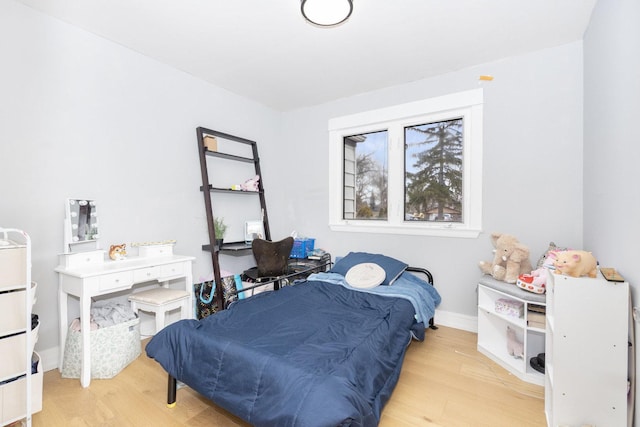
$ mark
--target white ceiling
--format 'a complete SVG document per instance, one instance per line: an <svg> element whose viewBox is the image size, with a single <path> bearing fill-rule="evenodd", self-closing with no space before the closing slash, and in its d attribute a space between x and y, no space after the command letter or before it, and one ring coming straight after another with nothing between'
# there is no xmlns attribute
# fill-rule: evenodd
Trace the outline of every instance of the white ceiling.
<svg viewBox="0 0 640 427"><path fill-rule="evenodd" d="M316 28L306 23L300 16L300 0L17 0L39 10L233 92L278 110L285 111L425 78L514 55L581 40L597 0L354 0L354 12L347 24L331 29Z"/></svg>

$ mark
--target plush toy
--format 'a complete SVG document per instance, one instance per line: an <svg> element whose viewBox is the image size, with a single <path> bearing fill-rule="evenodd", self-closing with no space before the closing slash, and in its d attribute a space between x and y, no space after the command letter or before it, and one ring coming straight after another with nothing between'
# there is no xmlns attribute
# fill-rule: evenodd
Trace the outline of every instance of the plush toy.
<svg viewBox="0 0 640 427"><path fill-rule="evenodd" d="M508 354L516 358L524 358L524 352L523 343L517 340L515 331L511 327L507 326L507 346Z"/></svg>
<svg viewBox="0 0 640 427"><path fill-rule="evenodd" d="M591 252L579 250L560 251L556 253L556 260L554 261L555 271L556 274L562 274L574 277L588 276L592 278L595 278L597 274L597 263L596 259Z"/></svg>
<svg viewBox="0 0 640 427"><path fill-rule="evenodd" d="M538 294L543 294L546 290L547 270L554 269L553 265L556 258L556 251L547 251L545 254L542 266L533 271L529 274L521 274L518 278L516 285L521 288L530 292Z"/></svg>
<svg viewBox="0 0 640 427"><path fill-rule="evenodd" d="M515 237L511 235L493 232L491 236L492 242L495 248L494 253L494 258L492 262L482 261L478 264L481 270L484 274L492 275L495 279L515 284L519 275L531 272L532 268L529 256L529 251L528 247L518 241Z"/></svg>
<svg viewBox="0 0 640 427"><path fill-rule="evenodd" d="M554 242L550 242L548 248L538 260L536 265L536 269L542 267L543 265L548 268L554 270L553 261L556 259L550 260L547 258L550 256L554 257L556 253L560 251L565 251L571 249L567 247L561 247L557 246Z"/></svg>
<svg viewBox="0 0 640 427"><path fill-rule="evenodd" d="M240 189L243 191L250 191L257 192L259 189L258 183L259 183L260 178L257 174L256 176L246 181L242 184L240 185Z"/></svg>
<svg viewBox="0 0 640 427"><path fill-rule="evenodd" d="M120 244L118 245L111 245L109 251L109 255L110 259L118 261L119 260L125 259L127 254L126 251L126 244Z"/></svg>

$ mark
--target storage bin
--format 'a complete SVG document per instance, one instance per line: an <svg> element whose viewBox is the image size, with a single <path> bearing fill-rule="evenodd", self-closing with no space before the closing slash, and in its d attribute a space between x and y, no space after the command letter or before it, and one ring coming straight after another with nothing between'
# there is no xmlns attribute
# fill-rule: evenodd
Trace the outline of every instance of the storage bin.
<svg viewBox="0 0 640 427"><path fill-rule="evenodd" d="M39 324L31 330L32 338L29 353L26 353L26 335L24 332L3 338L0 341L0 353L2 356L2 363L0 363L0 380L5 380L12 377L17 372L24 372L24 366L26 355L33 352L33 349L38 339Z"/></svg>
<svg viewBox="0 0 640 427"><path fill-rule="evenodd" d="M496 313L499 313L514 317L523 317L524 311L524 303L521 301L513 300L505 298L501 298L495 301L495 309Z"/></svg>
<svg viewBox="0 0 640 427"><path fill-rule="evenodd" d="M112 378L120 372L141 354L141 346L139 324L139 317L129 321L91 331L90 336L91 378L96 379L105 379ZM82 363L82 347L81 332L70 329L68 332L63 356L62 377L67 378L80 378Z"/></svg>
<svg viewBox="0 0 640 427"><path fill-rule="evenodd" d="M298 259L303 258L307 258L308 254L310 254L314 249L315 238L307 238L299 239L295 238L294 242L290 256L290 258L296 258Z"/></svg>
<svg viewBox="0 0 640 427"><path fill-rule="evenodd" d="M25 329L25 301L26 291L23 289L15 291L0 292L0 312L2 315L0 318L0 336L8 335ZM32 281L31 288L31 305L35 304L35 295L37 287L37 283Z"/></svg>
<svg viewBox="0 0 640 427"><path fill-rule="evenodd" d="M26 379L23 377L13 380L0 385L0 425L4 425L21 419L26 416ZM36 372L32 372L31 379L31 414L42 411L43 372L41 360L39 354L34 352L33 355L33 361L36 367Z"/></svg>
<svg viewBox="0 0 640 427"><path fill-rule="evenodd" d="M15 289L20 287L24 288L24 284L26 283L26 247L16 244L11 241L4 241L9 242L7 246L0 247L0 272L3 272L0 276L0 291Z"/></svg>

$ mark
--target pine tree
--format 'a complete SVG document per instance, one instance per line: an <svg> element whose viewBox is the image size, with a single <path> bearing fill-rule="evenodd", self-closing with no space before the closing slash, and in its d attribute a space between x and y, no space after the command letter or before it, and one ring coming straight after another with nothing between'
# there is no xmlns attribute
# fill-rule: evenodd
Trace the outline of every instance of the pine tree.
<svg viewBox="0 0 640 427"><path fill-rule="evenodd" d="M419 135L410 139L414 142L407 142L408 146L427 146L424 150L420 151L412 156L415 160L412 166L416 169L414 173L406 171L406 212L424 212L437 208L437 220L443 220L445 207L461 213L462 188L463 124L462 118L410 127L407 132L411 131ZM411 161L407 158L407 165Z"/></svg>

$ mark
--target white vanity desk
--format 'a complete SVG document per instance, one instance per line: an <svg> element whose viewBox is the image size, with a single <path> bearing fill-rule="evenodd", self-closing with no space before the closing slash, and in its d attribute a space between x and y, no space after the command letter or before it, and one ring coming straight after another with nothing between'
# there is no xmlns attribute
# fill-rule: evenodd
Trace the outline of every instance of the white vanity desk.
<svg viewBox="0 0 640 427"><path fill-rule="evenodd" d="M110 294L129 289L135 284L150 282L159 282L167 288L169 280L184 279L185 290L192 294L192 261L196 258L186 256L172 255L152 257L132 257L117 261L105 260L104 251L92 251L90 252L61 255L61 264L55 270L59 275L59 314L60 342L59 369L62 369L63 359L68 327L68 295L80 298L80 308L82 351L81 385L85 387L89 386L91 380L90 335L90 306L92 297ZM189 304L193 307L193 295Z"/></svg>

